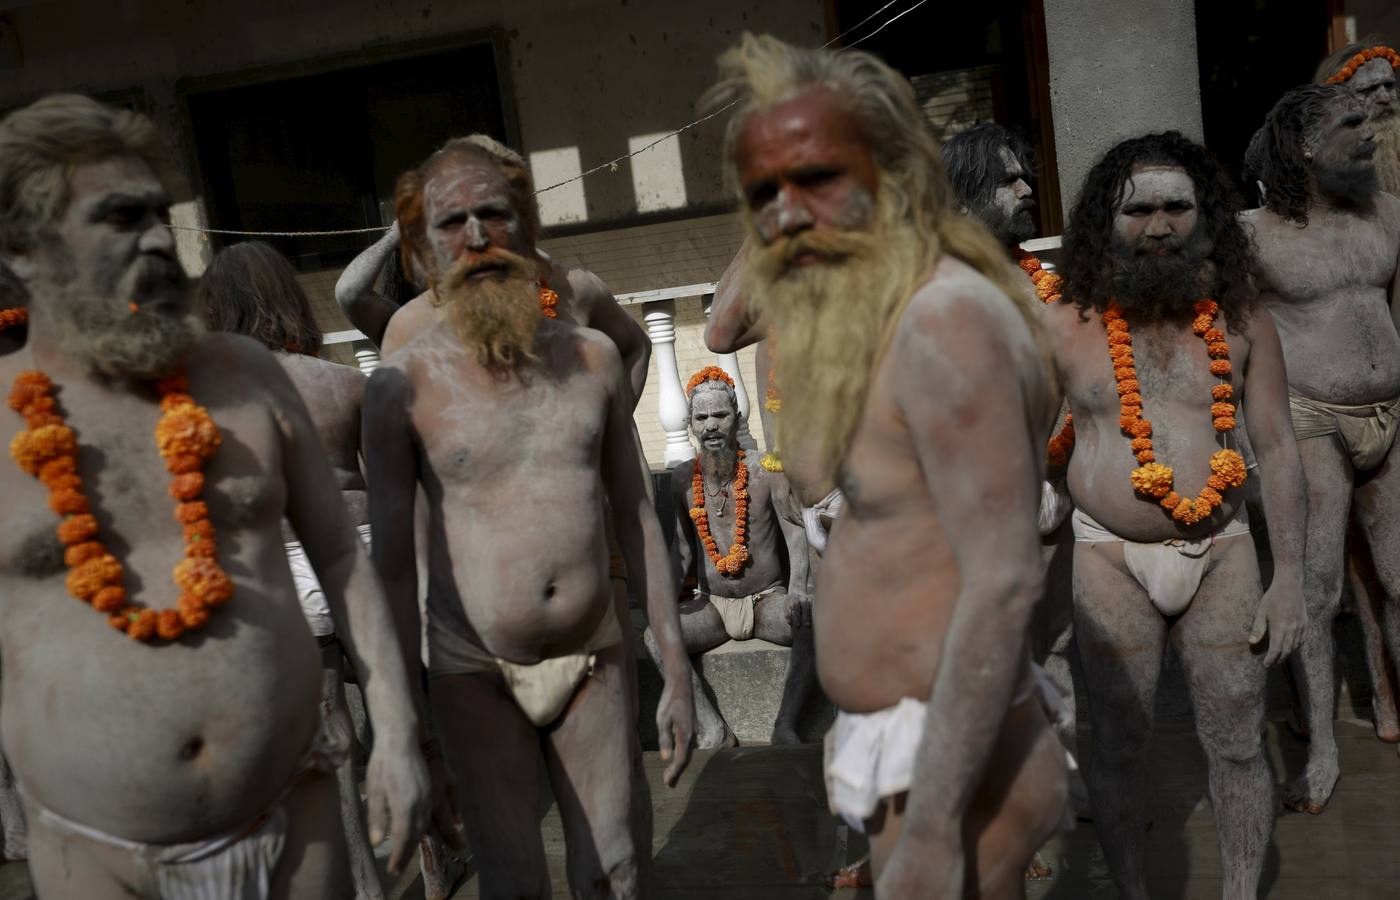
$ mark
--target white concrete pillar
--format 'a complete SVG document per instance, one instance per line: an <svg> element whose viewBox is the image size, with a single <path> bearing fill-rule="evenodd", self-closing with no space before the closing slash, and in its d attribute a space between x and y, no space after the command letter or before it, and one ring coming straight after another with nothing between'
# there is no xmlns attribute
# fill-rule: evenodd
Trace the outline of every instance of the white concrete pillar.
<svg viewBox="0 0 1400 900"><path fill-rule="evenodd" d="M373 344L367 341L357 341L354 345L354 353L357 363L362 371L367 375L371 374L380 362L380 356L378 350Z"/></svg>
<svg viewBox="0 0 1400 900"><path fill-rule="evenodd" d="M1173 129L1198 142L1203 138L1194 0L1044 0L1051 100L1057 166L1065 211L1071 209L1089 170L1110 147L1127 138Z"/></svg>
<svg viewBox="0 0 1400 900"><path fill-rule="evenodd" d="M749 396L744 383L737 353L715 354L716 364L733 379L738 407L739 423L738 442L743 449L752 451L757 449L757 444L751 433L750 426L750 407ZM707 321L710 315L714 297L709 294L702 303Z"/></svg>
<svg viewBox="0 0 1400 900"><path fill-rule="evenodd" d="M675 324L676 306L674 300L646 302L643 307L643 317L652 345L652 357L657 372L659 419L665 435L664 463L668 468L672 464L694 458L695 452L689 438L688 423L688 405L678 371L675 347Z"/></svg>

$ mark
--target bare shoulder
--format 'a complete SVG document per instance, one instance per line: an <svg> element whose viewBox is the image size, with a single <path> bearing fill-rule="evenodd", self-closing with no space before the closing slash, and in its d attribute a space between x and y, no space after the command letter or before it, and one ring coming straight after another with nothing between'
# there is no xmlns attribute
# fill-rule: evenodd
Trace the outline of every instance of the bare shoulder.
<svg viewBox="0 0 1400 900"><path fill-rule="evenodd" d="M602 372L614 370L621 373L621 357L616 345L606 334L593 328L564 323L556 320L549 325L561 330L564 337L573 342L589 369Z"/></svg>
<svg viewBox="0 0 1400 900"><path fill-rule="evenodd" d="M191 374L210 372L222 377L235 373L242 377L252 374L272 372L283 374L274 354L262 344L247 336L225 332L208 332L199 336L187 356L187 366Z"/></svg>
<svg viewBox="0 0 1400 900"><path fill-rule="evenodd" d="M612 293L600 277L588 270L568 265L552 260L553 278L557 281L566 281L579 301L587 305L603 301L616 301Z"/></svg>
<svg viewBox="0 0 1400 900"><path fill-rule="evenodd" d="M983 275L962 261L946 256L938 264L932 276L915 291L900 321L894 344L895 348L913 349L942 348L950 350L971 344L1009 349L1024 342L1029 346L1033 343L1029 327L1018 303Z"/></svg>
<svg viewBox="0 0 1400 900"><path fill-rule="evenodd" d="M387 357L403 347L420 333L434 320L437 309L433 306L431 291L426 291L402 306L391 316L382 339L381 349Z"/></svg>

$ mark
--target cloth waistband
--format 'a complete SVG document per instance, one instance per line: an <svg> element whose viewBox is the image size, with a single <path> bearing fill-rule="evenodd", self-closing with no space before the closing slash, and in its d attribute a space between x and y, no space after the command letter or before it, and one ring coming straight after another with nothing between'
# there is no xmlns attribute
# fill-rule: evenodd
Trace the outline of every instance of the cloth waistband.
<svg viewBox="0 0 1400 900"><path fill-rule="evenodd" d="M1231 520L1203 538L1192 540L1173 538L1149 542L1134 542L1121 537L1108 530L1080 508L1075 507L1071 519L1075 541L1088 543L1099 542L1115 542L1148 546L1163 545L1178 547L1187 552L1196 547L1208 545L1217 539L1249 534L1250 528L1246 506L1242 502Z"/></svg>
<svg viewBox="0 0 1400 900"><path fill-rule="evenodd" d="M428 616L428 674L430 678L448 675L474 675L500 672L502 661L470 637L445 626L437 617ZM584 646L570 655L591 654L622 642L622 631L610 599L603 618Z"/></svg>

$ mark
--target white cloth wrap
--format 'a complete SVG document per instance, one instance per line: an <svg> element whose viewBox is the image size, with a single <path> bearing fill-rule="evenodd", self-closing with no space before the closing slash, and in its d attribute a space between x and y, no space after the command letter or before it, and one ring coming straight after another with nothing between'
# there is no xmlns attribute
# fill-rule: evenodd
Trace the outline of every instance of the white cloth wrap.
<svg viewBox="0 0 1400 900"><path fill-rule="evenodd" d="M285 550L300 606L313 634L319 638L334 634L334 623L321 585L299 541L285 542ZM364 524L357 526L356 530L367 551L371 544L370 525Z"/></svg>
<svg viewBox="0 0 1400 900"><path fill-rule="evenodd" d="M813 550L820 555L826 551L828 534L827 529L820 521L823 516L834 520L840 516L844 506L844 497L839 488L833 490L815 505L811 507L804 507L802 511L803 522L809 543Z"/></svg>
<svg viewBox="0 0 1400 900"><path fill-rule="evenodd" d="M1039 508L1039 532L1042 537L1050 534L1056 530L1074 508L1064 479L1053 483L1049 481L1042 481L1042 490Z"/></svg>

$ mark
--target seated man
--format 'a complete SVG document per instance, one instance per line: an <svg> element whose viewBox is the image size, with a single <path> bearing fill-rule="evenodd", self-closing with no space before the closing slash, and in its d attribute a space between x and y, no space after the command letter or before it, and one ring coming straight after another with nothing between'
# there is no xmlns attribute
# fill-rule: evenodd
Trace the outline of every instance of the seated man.
<svg viewBox="0 0 1400 900"><path fill-rule="evenodd" d="M1146 900L1144 849L1148 805L1145 791L1156 692L1167 642L1171 642L1186 673L1218 828L1224 898L1255 898L1276 811L1263 740L1265 666L1280 662L1297 646L1303 624L1300 559L1304 510L1298 457L1288 420L1283 360L1272 318L1258 306L1248 275L1249 240L1235 218L1238 200L1224 171L1206 149L1172 131L1121 142L1090 170L1066 231L1063 256L1066 301L1048 305L1042 318L1066 397L1074 412L1077 445L1068 463L1068 485L1074 505L1074 628L1095 739L1087 777L1097 831L1120 897ZM1276 565L1271 588L1263 593L1241 487L1258 476ZM1246 424L1258 463L1258 475L1248 474L1239 449Z"/></svg>
<svg viewBox="0 0 1400 900"><path fill-rule="evenodd" d="M720 368L712 366L698 372L689 382L690 427L700 447L698 459L679 463L671 468L671 492L677 520L676 550L683 579L693 573L698 583L693 598L681 602L681 628L687 654L706 653L731 639L741 641L757 638L791 648L781 704L772 734L773 744L798 743L797 721L815 678L807 582L808 552L805 532L794 516L783 516L781 510L790 506L786 478L746 462L738 443L739 415L733 380ZM737 739L705 695L697 673L694 683L699 747L737 746ZM650 631L644 637L654 658L658 651Z"/></svg>
<svg viewBox="0 0 1400 900"><path fill-rule="evenodd" d="M627 898L649 896L650 814L630 693L635 674L608 581L603 507L609 502L628 571L646 590L648 613L660 647L666 684L656 716L663 758L676 757L664 777L672 785L688 759L693 723L690 665L684 653L664 541L632 435L632 395L617 347L602 333L545 316L555 298L544 284L548 271L534 252L539 219L527 168L472 141L454 141L400 180L398 214L406 239L428 264L443 314L376 369L366 390L364 430L375 560L391 599L405 659L417 660L419 635L413 516L415 492L420 483L428 511L428 694L446 759L432 761L440 784L451 770L485 896L549 896L549 882L538 815L544 773L564 819L571 890Z"/></svg>
<svg viewBox="0 0 1400 900"><path fill-rule="evenodd" d="M350 519L367 550L370 542L366 488L360 465L360 409L366 377L358 368L317 359L322 337L312 313L310 303L290 263L271 246L258 240L234 244L218 252L198 282L195 307L202 310L210 330L246 335L269 348L305 402ZM284 520L283 531L287 556L302 611L322 650L322 714L342 717L348 728L349 714L344 693L343 652L323 589L297 536ZM349 755L337 771L343 824L358 900L382 900L384 895L365 832L354 762Z"/></svg>
<svg viewBox="0 0 1400 900"><path fill-rule="evenodd" d="M31 316L26 346L0 359L0 382L9 386L12 464L0 466L0 662L4 666L3 745L25 799L32 880L38 896L99 898L116 896L338 898L346 892L347 866L333 774L346 737L319 715L320 667L286 564L280 522L289 519L323 584L338 634L360 677L377 736L368 774L370 839L378 843L392 815L391 869L403 865L420 828L429 784L415 736L418 725L385 600L352 527L313 425L293 385L267 350L240 336L201 333L192 319L187 279L175 256L157 136L148 119L67 94L45 98L0 121L0 255L29 291Z"/></svg>

